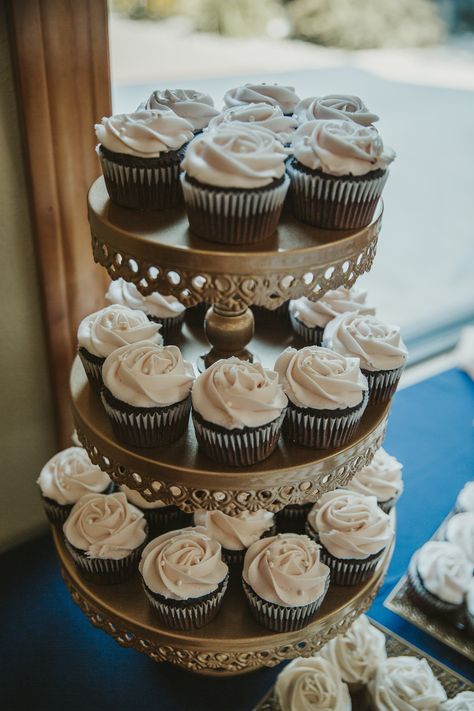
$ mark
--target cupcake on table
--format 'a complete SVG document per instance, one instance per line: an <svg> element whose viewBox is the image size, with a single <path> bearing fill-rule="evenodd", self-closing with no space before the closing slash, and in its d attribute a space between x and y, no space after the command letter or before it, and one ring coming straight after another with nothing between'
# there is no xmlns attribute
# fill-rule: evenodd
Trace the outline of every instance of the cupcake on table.
<svg viewBox="0 0 474 711"><path fill-rule="evenodd" d="M137 491L130 488L122 484L119 488L126 496L128 501L143 513L148 525L149 533L149 538L153 538L171 530L178 529L190 525L191 521L191 515L186 513L174 505L168 505L159 500L149 501Z"/></svg>
<svg viewBox="0 0 474 711"><path fill-rule="evenodd" d="M358 471L347 485L347 489L367 496L374 495L380 508L387 513L393 508L403 492L402 470L403 466L396 458L388 454L383 448L379 448L375 454L370 464Z"/></svg>
<svg viewBox="0 0 474 711"><path fill-rule="evenodd" d="M467 482L459 493L456 500L455 509L458 513L465 512L470 512L474 513L474 481Z"/></svg>
<svg viewBox="0 0 474 711"><path fill-rule="evenodd" d="M284 145L290 145L294 132L298 126L297 120L292 116L285 116L281 108L277 105L263 103L252 103L225 109L210 121L208 126L208 130L212 130L226 124L231 124L235 122L247 124L250 127L259 127L269 130L274 136L278 140Z"/></svg>
<svg viewBox="0 0 474 711"><path fill-rule="evenodd" d="M337 94L333 94L320 97L308 97L299 102L295 108L295 115L300 125L308 121L319 120L350 120L362 126L370 126L379 120L378 116L370 111L359 97L353 95Z"/></svg>
<svg viewBox="0 0 474 711"><path fill-rule="evenodd" d="M278 704L279 711L307 711L311 709L329 711L351 711L352 705L347 684L342 681L337 669L321 656L294 659L279 673L275 686L275 694Z"/></svg>
<svg viewBox="0 0 474 711"><path fill-rule="evenodd" d="M209 122L214 118L219 115L219 111L214 107L214 102L211 96L203 92L189 89L157 89L151 94L147 100L138 106L137 112L151 110L172 110L175 114L189 122L192 126L195 135L199 133L208 126Z"/></svg>
<svg viewBox="0 0 474 711"><path fill-rule="evenodd" d="M392 711L398 709L432 711L438 711L447 697L445 690L433 673L426 659L420 659L409 656L389 657L378 666L375 677L369 686L372 702L376 711Z"/></svg>
<svg viewBox="0 0 474 711"><path fill-rule="evenodd" d="M276 83L270 84L266 83L256 84L249 83L242 86L231 89L226 92L224 96L224 103L226 108L232 108L249 104L266 103L280 108L285 116L293 116L296 107L300 100L295 92L294 87L282 85Z"/></svg>

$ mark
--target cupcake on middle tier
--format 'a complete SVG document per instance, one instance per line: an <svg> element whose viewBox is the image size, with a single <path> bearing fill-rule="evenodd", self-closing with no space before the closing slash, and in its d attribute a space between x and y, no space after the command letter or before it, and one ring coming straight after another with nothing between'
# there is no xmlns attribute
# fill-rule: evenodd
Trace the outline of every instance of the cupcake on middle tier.
<svg viewBox="0 0 474 711"><path fill-rule="evenodd" d="M130 488L122 484L119 488L126 496L129 502L142 512L148 524L150 539L169 531L182 528L191 524L192 515L186 513L174 505L169 505L159 500L149 501L137 491Z"/></svg>
<svg viewBox="0 0 474 711"><path fill-rule="evenodd" d="M402 464L394 457L388 454L383 448L379 448L375 454L370 464L358 471L347 485L347 489L364 495L372 495L376 496L379 507L388 514L403 492L402 469Z"/></svg>
<svg viewBox="0 0 474 711"><path fill-rule="evenodd" d="M219 111L214 106L214 102L211 96L200 91L185 89L169 89L159 90L159 89L152 92L147 101L140 104L136 111L149 110L165 110L169 109L182 118L188 121L192 126L195 134L199 133L208 126L210 120L218 115Z"/></svg>
<svg viewBox="0 0 474 711"><path fill-rule="evenodd" d="M297 658L290 662L278 675L275 686L275 695L277 699L280 711L351 711L352 705L347 685L341 679L336 668L321 656L316 656L307 658Z"/></svg>
<svg viewBox="0 0 474 711"><path fill-rule="evenodd" d="M209 131L223 125L237 122L246 124L250 127L258 127L267 129L273 134L275 138L285 145L290 144L295 130L298 126L297 120L291 116L285 116L279 106L273 106L267 103L253 103L226 109L210 121L208 127Z"/></svg>
<svg viewBox="0 0 474 711"><path fill-rule="evenodd" d="M377 711L394 711L394 709L406 711L439 711L441 703L445 701L447 697L444 688L435 676L426 659L420 659L408 656L388 657L379 665L374 679L370 685L370 692L373 705Z"/></svg>
<svg viewBox="0 0 474 711"><path fill-rule="evenodd" d="M289 401L283 425L283 433L291 442L309 447L326 449L343 446L352 436L362 416L368 401L368 388L366 378L362 375L357 358L347 358L328 349L316 346L307 346L299 350L288 348L278 357L275 366L285 393Z"/></svg>
<svg viewBox="0 0 474 711"><path fill-rule="evenodd" d="M331 568L331 581L338 585L355 585L365 580L372 575L382 555L393 538L393 529L390 517L380 509L374 496L365 496L343 489L337 489L323 495L308 514L306 531L311 537L321 544L321 559Z"/></svg>

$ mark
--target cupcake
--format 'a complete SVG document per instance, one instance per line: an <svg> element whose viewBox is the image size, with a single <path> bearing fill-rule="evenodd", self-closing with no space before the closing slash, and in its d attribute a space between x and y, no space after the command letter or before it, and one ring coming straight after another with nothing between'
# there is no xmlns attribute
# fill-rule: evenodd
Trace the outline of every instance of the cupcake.
<svg viewBox="0 0 474 711"><path fill-rule="evenodd" d="M174 505L168 505L161 501L149 501L142 496L138 491L132 489L122 484L119 488L126 496L128 501L143 513L148 525L149 535L150 539L169 531L181 528L190 525L191 519L191 515L186 513Z"/></svg>
<svg viewBox="0 0 474 711"><path fill-rule="evenodd" d="M380 509L374 496L364 496L341 488L323 495L307 516L307 533L321 545L321 560L328 565L331 571L331 581L337 585L354 585L364 581L372 575L383 553L391 542L394 535L390 517Z"/></svg>
<svg viewBox="0 0 474 711"><path fill-rule="evenodd" d="M54 524L63 524L75 504L85 493L107 493L111 487L111 481L108 474L92 463L85 449L80 446L73 446L61 451L56 454L45 464L40 473L37 483L40 488L43 505L49 521Z"/></svg>
<svg viewBox="0 0 474 711"><path fill-rule="evenodd" d="M265 83L259 84L251 84L249 83L244 85L227 91L224 96L224 103L226 108L231 108L249 104L266 103L274 106L278 106L286 116L292 116L299 101L299 97L295 94L294 87L281 85L276 83L270 84Z"/></svg>
<svg viewBox="0 0 474 711"><path fill-rule="evenodd" d="M77 334L78 346L78 352L90 384L98 392L102 386L102 367L107 356L117 349L125 345L145 340L161 345L163 339L159 333L160 328L159 324L151 323L142 311L133 310L121 305L113 305L100 310L85 317L80 323Z"/></svg>
<svg viewBox="0 0 474 711"><path fill-rule="evenodd" d="M371 222L388 175L388 167L396 155L392 150L384 147L381 137L373 126L365 127L351 121L334 119L308 121L299 127L293 137L293 158L286 166L291 179L292 203L295 216L301 221L320 228L345 230L364 227Z"/></svg>
<svg viewBox="0 0 474 711"><path fill-rule="evenodd" d="M458 513L463 512L474 512L474 480L467 482L459 493L456 500L455 509Z"/></svg>
<svg viewBox="0 0 474 711"><path fill-rule="evenodd" d="M221 558L221 545L216 541L211 539L202 527L190 527L181 530L168 532L151 541L143 551L139 567L145 593L161 624L172 629L189 630L202 627L210 622L219 611L228 583L228 568Z"/></svg>
<svg viewBox="0 0 474 711"><path fill-rule="evenodd" d="M274 517L271 512L263 510L252 512L244 511L235 516L228 515L218 510L207 511L199 510L194 513L194 524L205 528L210 538L219 542L222 547L222 557L229 566L241 566L243 562L245 553L248 547L263 537L275 534Z"/></svg>
<svg viewBox="0 0 474 711"><path fill-rule="evenodd" d="M266 239L276 231L290 180L285 172L286 150L270 131L262 128L249 128L246 124L234 123L221 126L194 139L188 148L182 164L183 173L181 179L186 209L191 231L209 241L234 245L255 243Z"/></svg>
<svg viewBox="0 0 474 711"><path fill-rule="evenodd" d="M474 570L472 563L467 560L462 549L451 543L443 541L428 541L412 556L408 570L408 589L411 596L418 605L430 614L451 617L455 620L462 610L464 599L469 587Z"/></svg>
<svg viewBox="0 0 474 711"><path fill-rule="evenodd" d="M308 345L321 345L325 326L333 319L343 313L351 312L366 315L375 315L375 309L366 303L367 291L355 287L349 288L342 286L336 289L328 291L325 295L316 301L309 300L306 296L289 302L289 313L293 330Z"/></svg>
<svg viewBox="0 0 474 711"><path fill-rule="evenodd" d="M310 502L309 503L295 504L291 504L286 506L275 514L275 519L278 533L282 533L289 532L301 534L305 532L305 525L307 516L314 504Z"/></svg>
<svg viewBox="0 0 474 711"><path fill-rule="evenodd" d="M356 357L360 359L360 365L362 372L367 378L369 386L370 400L371 404L379 404L389 401L395 392L403 370L407 361L408 353L400 334L400 328L394 325L390 325L373 316L351 313L344 314L329 322L324 331L323 345L347 357Z"/></svg>
<svg viewBox="0 0 474 711"><path fill-rule="evenodd" d="M465 602L465 624L466 630L469 636L474 638L474 577L470 582L467 592Z"/></svg>
<svg viewBox="0 0 474 711"><path fill-rule="evenodd" d="M269 130L282 144L287 145L291 143L293 133L298 126L297 120L291 116L285 116L279 106L266 103L252 103L226 109L210 121L207 129L211 130L223 125L230 124L237 122L246 124L251 127L260 127Z"/></svg>
<svg viewBox="0 0 474 711"><path fill-rule="evenodd" d="M121 582L131 576L137 567L140 555L147 537L147 525L142 512L127 502L125 494L120 492L111 494L85 494L74 506L63 527L66 546L75 563L85 577L96 583L104 584Z"/></svg>
<svg viewBox="0 0 474 711"><path fill-rule="evenodd" d="M351 711L352 705L347 685L341 680L336 667L332 666L321 656L305 658L297 658L290 662L278 675L275 686L275 695L278 703L279 711Z"/></svg>
<svg viewBox="0 0 474 711"><path fill-rule="evenodd" d="M210 120L217 116L219 112L214 106L214 102L211 96L199 91L187 89L166 89L153 91L147 101L139 105L137 112L141 111L156 110L160 111L169 109L192 125L194 133L199 133L208 126Z"/></svg>
<svg viewBox="0 0 474 711"><path fill-rule="evenodd" d="M385 635L373 625L364 614L356 619L345 633L334 638L325 645L320 653L331 665L331 667L338 671L342 679L348 686L351 692L357 692L373 678L380 663L387 659Z"/></svg>
<svg viewBox="0 0 474 711"><path fill-rule="evenodd" d="M474 707L474 691L467 690L459 693L453 698L446 701L439 707L440 711L473 711Z"/></svg>
<svg viewBox="0 0 474 711"><path fill-rule="evenodd" d="M103 118L101 124L96 124L95 129L99 143L97 151L101 164L107 190L112 201L120 206L142 210L161 210L178 206L182 201L182 194L179 181L180 165L186 144L193 136L193 125L170 110L142 111L131 114L122 114Z"/></svg>
<svg viewBox="0 0 474 711"><path fill-rule="evenodd" d="M235 357L219 360L213 364L196 379L192 392L193 422L199 446L209 458L221 464L239 467L250 466L270 456L277 445L287 403L287 399L278 380L278 375L273 371L264 369L260 363L252 364Z"/></svg>
<svg viewBox="0 0 474 711"><path fill-rule="evenodd" d="M105 296L106 300L111 304L119 304L135 310L141 310L146 314L149 320L161 325L160 333L166 345L171 341L176 340L180 333L186 309L173 295L165 296L158 292L154 292L146 297L142 295L134 284L126 281L121 277L110 284Z"/></svg>
<svg viewBox="0 0 474 711"><path fill-rule="evenodd" d="M326 449L343 446L351 439L366 407L368 398L366 378L361 374L358 358L347 358L325 348L314 346L307 346L299 350L288 348L279 356L275 364L275 369L278 374L284 391L288 398L288 406L283 424L283 435L292 442L308 447Z"/></svg>
<svg viewBox="0 0 474 711"><path fill-rule="evenodd" d="M336 94L319 97L308 97L299 102L295 108L295 116L300 124L317 119L318 120L350 120L362 126L369 126L379 120L378 116L370 111L359 97L353 95Z"/></svg>
<svg viewBox="0 0 474 711"><path fill-rule="evenodd" d="M445 701L447 697L443 687L434 675L426 659L408 656L386 658L378 667L375 677L369 688L373 706L378 711L392 711L396 709L403 709L407 711L415 711L419 709L425 711L438 711L441 703Z"/></svg>
<svg viewBox="0 0 474 711"><path fill-rule="evenodd" d="M306 536L288 533L260 540L251 545L245 554L242 578L243 586L252 614L260 624L276 632L286 632L300 629L309 623L325 597L329 584L329 569L320 559L320 547Z"/></svg>
<svg viewBox="0 0 474 711"><path fill-rule="evenodd" d="M383 448L379 448L375 454L370 464L358 471L347 485L347 489L367 496L374 495L377 499L377 503L382 510L388 513L396 503L403 492L402 469L402 464L394 457L388 454Z"/></svg>
<svg viewBox="0 0 474 711"><path fill-rule="evenodd" d="M180 350L175 346L159 346L147 340L114 350L103 364L103 377L104 387L101 393L102 400L116 437L127 444L136 447L159 447L173 442L180 438L187 429L191 404L190 394L194 378L194 372L191 364L183 360Z"/></svg>
<svg viewBox="0 0 474 711"><path fill-rule="evenodd" d="M462 549L467 559L474 564L474 512L465 512L456 514L449 519L446 525L445 532L445 540L457 546Z"/></svg>

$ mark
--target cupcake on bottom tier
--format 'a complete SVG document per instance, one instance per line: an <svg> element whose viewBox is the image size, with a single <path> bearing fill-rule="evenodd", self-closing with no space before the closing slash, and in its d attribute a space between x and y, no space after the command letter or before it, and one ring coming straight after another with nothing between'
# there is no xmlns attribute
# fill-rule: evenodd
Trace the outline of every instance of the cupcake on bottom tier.
<svg viewBox="0 0 474 711"><path fill-rule="evenodd" d="M474 481L467 482L459 493L456 500L455 509L458 513L465 512L474 512Z"/></svg>
<svg viewBox="0 0 474 711"><path fill-rule="evenodd" d="M150 502L146 499L137 491L133 490L123 484L119 488L126 496L128 501L141 511L148 523L150 539L169 531L182 528L190 525L192 517L174 505L168 505L163 502L158 500Z"/></svg>
<svg viewBox="0 0 474 711"><path fill-rule="evenodd" d="M402 464L394 457L388 454L383 448L379 448L375 454L370 464L357 472L346 487L349 490L365 495L372 495L376 496L379 507L388 514L403 492L403 483L401 474L402 468Z"/></svg>
<svg viewBox="0 0 474 711"><path fill-rule="evenodd" d="M187 630L199 628L209 623L219 611L228 583L228 568L221 558L221 545L210 538L203 527L192 527L166 533L151 541L144 549L139 567L145 593L161 624L174 629Z"/></svg>
<svg viewBox="0 0 474 711"><path fill-rule="evenodd" d="M338 673L337 667L332 665L321 656L306 658L297 658L290 662L278 675L275 686L275 694L279 707L279 711L319 711L351 711L352 707L348 687L341 679Z"/></svg>
<svg viewBox="0 0 474 711"><path fill-rule="evenodd" d="M370 692L374 708L378 711L392 711L396 709L403 709L407 711L416 711L421 708L425 711L439 711L441 703L447 700L446 692L434 675L426 659L420 659L408 656L389 657L379 665L373 681L370 685Z"/></svg>

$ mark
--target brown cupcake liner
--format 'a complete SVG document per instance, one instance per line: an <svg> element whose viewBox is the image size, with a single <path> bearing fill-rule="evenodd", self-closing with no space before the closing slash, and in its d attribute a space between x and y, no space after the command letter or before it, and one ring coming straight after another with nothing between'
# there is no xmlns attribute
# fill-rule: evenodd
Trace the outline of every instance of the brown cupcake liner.
<svg viewBox="0 0 474 711"><path fill-rule="evenodd" d="M328 576L324 592L316 601L303 606L283 606L265 600L258 596L246 581L242 578L242 585L253 616L259 624L275 632L288 632L301 629L308 624L323 602L329 586L329 576Z"/></svg>
<svg viewBox="0 0 474 711"><path fill-rule="evenodd" d="M292 504L287 506L275 514L277 529L280 532L304 533L306 518L314 503L305 503L300 505Z"/></svg>
<svg viewBox="0 0 474 711"><path fill-rule="evenodd" d="M310 171L294 160L287 164L287 171L291 178L293 211L298 220L325 229L354 229L368 225L371 221L388 176L388 170L377 170L363 176L332 176L321 171Z"/></svg>
<svg viewBox="0 0 474 711"><path fill-rule="evenodd" d="M362 369L362 373L366 376L369 386L369 400L370 404L379 404L387 402L392 398L396 390L405 366L404 365L399 368L391 370L374 371L370 371Z"/></svg>
<svg viewBox="0 0 474 711"><path fill-rule="evenodd" d="M276 321L284 323L288 322L288 314L289 316L288 307L289 301L286 301L275 309L269 309L265 307L255 305L251 307L252 311L253 311L256 323L267 323L270 321Z"/></svg>
<svg viewBox="0 0 474 711"><path fill-rule="evenodd" d="M410 561L407 573L407 586L409 595L419 607L431 614L438 616L447 616L453 620L462 614L463 603L458 605L443 601L426 589L418 572L417 565L417 554L414 554Z"/></svg>
<svg viewBox="0 0 474 711"><path fill-rule="evenodd" d="M190 396L180 402L165 407L143 408L134 407L115 398L105 386L101 392L101 398L107 414L110 419L115 436L121 441L134 447L159 447L177 441L187 430L191 402Z"/></svg>
<svg viewBox="0 0 474 711"><path fill-rule="evenodd" d="M49 521L51 523L55 525L62 526L68 517L74 505L75 504L68 504L62 505L47 497L41 494L41 498L44 510ZM112 493L114 485L112 482L105 490L99 493L105 494Z"/></svg>
<svg viewBox="0 0 474 711"><path fill-rule="evenodd" d="M151 591L142 578L143 587L147 598L161 624L169 628L185 631L201 628L206 625L216 616L222 603L228 585L229 573L215 590L205 597L180 601L166 598Z"/></svg>
<svg viewBox="0 0 474 711"><path fill-rule="evenodd" d="M114 584L122 582L128 579L136 572L141 555L147 541L147 539L137 548L125 557L120 559L100 558L89 558L85 552L75 547L64 537L65 545L74 562L86 579L97 584Z"/></svg>
<svg viewBox="0 0 474 711"><path fill-rule="evenodd" d="M90 353L85 348L81 347L77 350L90 384L95 392L99 394L103 385L102 376L102 366L105 361L105 359Z"/></svg>
<svg viewBox="0 0 474 711"><path fill-rule="evenodd" d="M276 185L254 190L215 188L211 186L199 185L182 173L181 182L191 231L205 239L214 242L234 245L256 243L268 238L276 231L284 201L290 182L286 174Z"/></svg>
<svg viewBox="0 0 474 711"><path fill-rule="evenodd" d="M310 408L299 408L289 402L282 428L284 437L293 443L308 447L319 449L328 449L340 447L347 443L353 436L368 403L368 394L366 391L360 404L353 408L348 408L347 411L335 410L333 414L327 414L332 411L323 411L319 412Z"/></svg>
<svg viewBox="0 0 474 711"><path fill-rule="evenodd" d="M306 345L312 345L321 346L323 337L324 329L318 326L310 327L306 325L298 319L295 316L290 310L289 314L292 328L295 333L301 338Z"/></svg>
<svg viewBox="0 0 474 711"><path fill-rule="evenodd" d="M160 335L162 335L164 341L164 345L168 345L174 343L180 335L185 316L185 311L184 311L175 317L163 318L158 317L147 314L149 320L155 322L153 323L161 324Z"/></svg>
<svg viewBox="0 0 474 711"><path fill-rule="evenodd" d="M192 415L197 440L200 448L209 458L221 464L236 467L250 466L265 459L271 455L277 445L284 417L285 411L277 418L271 422L260 427L227 430L204 420L194 409Z"/></svg>
<svg viewBox="0 0 474 711"><path fill-rule="evenodd" d="M173 530L184 528L192 524L192 515L186 513L174 505L168 505L151 509L145 509L135 505L143 514L148 523L150 539L154 538L167 532Z"/></svg>

